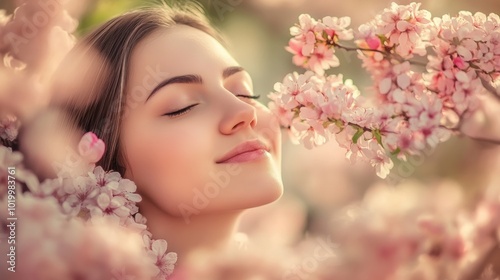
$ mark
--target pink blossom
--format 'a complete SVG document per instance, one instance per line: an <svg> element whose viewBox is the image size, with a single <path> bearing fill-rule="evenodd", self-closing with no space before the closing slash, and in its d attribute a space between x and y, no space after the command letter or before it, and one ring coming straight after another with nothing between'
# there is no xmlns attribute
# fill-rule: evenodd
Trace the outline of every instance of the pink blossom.
<svg viewBox="0 0 500 280"><path fill-rule="evenodd" d="M317 273L320 279L349 279L362 280L375 278L380 279L456 279L460 272L466 271L467 253L474 253L465 246L464 239L457 218L461 201L452 196L459 191L437 185L427 189L422 185L413 182L398 186L398 188L390 188L382 184L375 185L368 189L363 200L340 211L333 223L330 238L339 245L335 252L337 258L334 265L330 262L321 263ZM442 200L447 198L451 200L447 206L443 206Z"/></svg>
<svg viewBox="0 0 500 280"><path fill-rule="evenodd" d="M21 152L15 151L0 144L0 199L7 194L8 188L9 175L15 177L16 185L16 193L21 191L21 184L23 184L30 190L37 190L39 187L39 182L37 176L32 172L25 167L23 163L24 156ZM9 168L13 168L15 170L15 174L9 173Z"/></svg>
<svg viewBox="0 0 500 280"><path fill-rule="evenodd" d="M156 240L151 242L150 249L148 252L148 257L152 260L156 267L156 275L155 279L163 279L173 273L174 265L177 260L177 254L172 252L167 252L167 242L163 240Z"/></svg>
<svg viewBox="0 0 500 280"><path fill-rule="evenodd" d="M332 17L325 17L321 20L315 20L306 14L299 15L299 24L294 26L290 29L290 33L293 37L285 49L293 54L293 62L297 65L313 71L321 75L328 69L339 65L339 61L335 54L335 50L332 45L336 44L340 40L351 40L353 37L353 31L347 27L350 25L350 17L344 17L340 18Z"/></svg>
<svg viewBox="0 0 500 280"><path fill-rule="evenodd" d="M293 54L293 63L298 66L304 66L307 60L307 57L302 54L303 52L303 47L304 49L303 43L296 39L292 38L289 42L289 44L286 48L286 50Z"/></svg>
<svg viewBox="0 0 500 280"><path fill-rule="evenodd" d="M77 21L70 16L66 9L72 5L69 3L58 3L54 5L49 15L44 9L42 2L34 1L26 1L17 8L11 18L3 27L2 38L0 42L0 53L11 55L14 59L23 63L29 68L32 73L36 73L45 79L49 78L65 55L74 46L75 40L71 33L77 28ZM42 13L47 16L46 23L37 27L35 23L36 15ZM32 35L20 38L18 34L23 34L28 28Z"/></svg>
<svg viewBox="0 0 500 280"><path fill-rule="evenodd" d="M308 33L315 30L317 23L317 21L307 14L301 14L299 17L299 24L294 26L290 28L290 34L293 36L300 36Z"/></svg>
<svg viewBox="0 0 500 280"><path fill-rule="evenodd" d="M392 168L393 168L394 164L390 158L388 157L386 153L378 143L374 140L370 140L368 146L362 150L363 155L367 158L370 163L376 170L376 174L381 178L385 178L389 173Z"/></svg>
<svg viewBox="0 0 500 280"><path fill-rule="evenodd" d="M310 149L316 146L324 144L328 138L326 131L323 127L322 124L314 120L300 121L296 119L292 122L291 127L291 131L297 140L302 143L306 148Z"/></svg>
<svg viewBox="0 0 500 280"><path fill-rule="evenodd" d="M88 132L83 135L78 146L79 152L82 157L90 163L95 163L99 161L104 153L105 147L104 142L100 139L92 132Z"/></svg>
<svg viewBox="0 0 500 280"><path fill-rule="evenodd" d="M426 54L425 47L427 46L426 29L430 22L430 13L425 10L420 10L420 4L414 3L405 6L392 3L390 8L386 8L381 15L377 17L376 22L379 34L389 39L387 42L389 47L395 47L395 52L406 58L412 57L414 53L421 55Z"/></svg>
<svg viewBox="0 0 500 280"><path fill-rule="evenodd" d="M11 115L8 115L3 117L0 121L0 138L10 141L14 141L17 137L19 128L20 128L20 121L15 116Z"/></svg>
<svg viewBox="0 0 500 280"><path fill-rule="evenodd" d="M279 122L282 127L290 127L292 120L294 116L294 113L282 107L278 107L278 105L277 104L273 102L269 102L268 107L272 112L274 112L277 117Z"/></svg>
<svg viewBox="0 0 500 280"><path fill-rule="evenodd" d="M60 202L66 214L77 216L86 219L107 216L111 216L116 218L118 223L124 224L128 216L138 213L137 202L141 201L141 196L135 193L137 188L134 182L127 179L122 179L119 173L115 172L105 172L99 165L86 175L69 178L50 179L43 182L37 195L43 197L50 195L55 196Z"/></svg>
<svg viewBox="0 0 500 280"><path fill-rule="evenodd" d="M316 40L316 36L315 32L317 28L317 21L313 19L307 14L303 14L299 16L299 25L290 28L290 34L295 37L296 41L302 45L301 49L300 54L304 56L309 56L313 51L315 47Z"/></svg>
<svg viewBox="0 0 500 280"><path fill-rule="evenodd" d="M374 50L381 50L382 43L376 32L377 27L375 21L368 22L370 23L360 25L358 29L356 44L361 48L368 48ZM364 52L363 55L369 56L373 56L380 53L374 52Z"/></svg>
<svg viewBox="0 0 500 280"><path fill-rule="evenodd" d="M70 219L62 213L58 201L53 197L40 198L26 194L18 193L16 200L16 216L24 222L16 224L16 259L23 262L23 269L16 269L16 277L23 279L70 279L78 276L84 279L118 279L115 277L135 277L141 279L150 279L154 274L154 265L147 262L147 254L143 249L138 235L130 232L124 228L111 225L107 223L97 223L92 226L85 225L81 219ZM1 199L0 206L7 207L7 199ZM7 227L2 227L1 235L7 234ZM0 215L3 220L7 212L3 211Z"/></svg>
<svg viewBox="0 0 500 280"><path fill-rule="evenodd" d="M60 189L56 189L54 195L57 195L62 202L62 207L66 214L77 215L81 217L88 217L90 209L88 209L89 206L94 205L96 196L98 195L100 191L98 187L92 184L91 181L86 178L82 177L78 177L73 179L60 180L56 179L52 181L59 182L63 182L63 185L60 185Z"/></svg>
<svg viewBox="0 0 500 280"><path fill-rule="evenodd" d="M334 41L341 40L353 40L353 29L348 28L351 23L350 17L341 17L339 18L335 17L327 16L322 18L322 20L318 23L319 29L327 34L330 39L331 37Z"/></svg>
<svg viewBox="0 0 500 280"><path fill-rule="evenodd" d="M97 217L101 217L107 215L111 216L115 218L121 222L124 222L130 214L130 210L125 207L126 198L120 196L114 197L111 190L107 190L109 191L104 191L99 194L96 198L96 204L98 205L93 205L89 206L90 213L92 218Z"/></svg>
<svg viewBox="0 0 500 280"><path fill-rule="evenodd" d="M323 78L324 70L337 66L339 62L335 55L335 48L350 49L340 44L338 40L352 40L349 18L326 17L320 20L315 20L305 14L301 16L299 25L293 28L290 44L297 65L314 71L317 75L287 75L283 83L274 88L277 92L270 94L270 105L291 133L294 138L308 147L313 147L327 142L332 133L347 151L346 156L352 161L362 159L372 164L381 176L386 176L393 165L387 154L392 153L404 161L407 155L418 155L426 146L434 147L450 137L450 129L458 123L448 122L450 113L461 117L474 111L477 107L477 94L482 88L481 82L492 82L498 76L499 52L499 17L493 14L488 16L478 13L461 12L457 17L444 16L431 21L430 12L420 9L420 4L399 5L394 3L371 21L359 27L356 44L364 49L358 51L358 56L363 62L363 66L372 77L376 96L368 103L358 100L359 92L345 82L330 82L334 75ZM428 56L427 71L418 72L407 59L425 55L427 46L434 48L435 53ZM307 52L302 50L307 45Z"/></svg>
<svg viewBox="0 0 500 280"><path fill-rule="evenodd" d="M277 83L274 85L275 93L271 93L269 96L279 108L282 108L286 110L290 110L294 108L300 104L298 100L302 101L302 105L307 105L309 104L304 104L304 100L300 96L313 87L312 78L314 76L314 72L309 71L300 75L295 72L284 77L284 78L282 83Z"/></svg>
<svg viewBox="0 0 500 280"><path fill-rule="evenodd" d="M329 47L325 44L318 44L306 63L306 67L312 70L320 75L324 74L324 70L328 69L332 67L336 67L339 66L339 62L338 58L334 54L334 49Z"/></svg>
<svg viewBox="0 0 500 280"><path fill-rule="evenodd" d="M73 178L61 178L45 180L36 194L40 197L56 197L61 205L61 211L72 216L76 216L95 226L105 224L125 227L132 232L138 234L150 241L151 235L146 226L146 219L139 213L136 203L142 199L136 192L136 185L130 180L121 178L120 174L116 172L106 172L99 166L84 176L83 175ZM171 273L176 260L176 253L166 253L166 241L157 240L152 243L148 241L144 246L149 255L155 253L159 259L155 261L152 273L161 279ZM129 273L128 269L123 270L113 265L117 277L126 277ZM146 269L149 265L145 264L142 268Z"/></svg>

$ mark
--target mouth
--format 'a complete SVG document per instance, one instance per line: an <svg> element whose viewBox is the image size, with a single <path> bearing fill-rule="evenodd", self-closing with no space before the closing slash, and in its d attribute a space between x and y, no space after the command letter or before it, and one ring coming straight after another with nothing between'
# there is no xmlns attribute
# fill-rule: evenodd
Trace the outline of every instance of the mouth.
<svg viewBox="0 0 500 280"><path fill-rule="evenodd" d="M240 163L252 161L260 159L265 157L269 154L270 148L262 142L258 140L250 140L252 141L247 141L240 144L231 150L215 162L218 164L229 163Z"/></svg>

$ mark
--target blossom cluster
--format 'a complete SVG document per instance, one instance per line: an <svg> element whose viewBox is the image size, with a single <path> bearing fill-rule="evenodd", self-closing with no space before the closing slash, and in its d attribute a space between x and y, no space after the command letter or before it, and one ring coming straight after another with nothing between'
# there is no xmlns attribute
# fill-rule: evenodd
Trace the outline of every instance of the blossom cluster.
<svg viewBox="0 0 500 280"><path fill-rule="evenodd" d="M493 193L498 194L498 186L491 187L481 203L471 212L464 209L462 193L450 182L443 182L431 190L421 185L413 183L396 190L388 188L384 185L373 186L367 193L363 201L356 205L348 206L335 220L334 227L331 231L331 239L340 244L334 251L336 257L321 263L313 279L353 279L357 280L370 279L461 279L473 268L479 267L479 273L489 266L482 258L500 239L500 225L497 213L500 200ZM490 276L484 275L482 279L497 279L498 275L490 271ZM448 203L441 203L444 198Z"/></svg>
<svg viewBox="0 0 500 280"><path fill-rule="evenodd" d="M368 23L360 26L356 34L349 28L350 18L326 17L318 21L305 14L299 16L299 24L290 29L292 37L286 49L293 54L293 63L310 71L300 74L288 74L269 96L272 101L270 107L276 114L284 127L290 128L291 134L308 148L323 144L333 136L347 151L346 156L353 161L360 159L367 161L377 169L377 175L385 179L394 165L394 158L405 160L408 156L421 154L424 149L432 147L448 139L452 132L459 131L462 119L473 113L477 107L479 95L486 89L499 96L495 86L500 77L500 18L495 14L485 15L481 13L460 12L456 17L445 16L433 19L428 11L420 9L420 4L400 5L394 3ZM335 53L339 48L348 51L356 50L364 68L370 75L373 82L371 99L359 93L350 80L343 81L341 75L325 75L324 71L340 65ZM349 40L353 41L353 46L344 45Z"/></svg>
<svg viewBox="0 0 500 280"><path fill-rule="evenodd" d="M146 225L146 219L139 213L137 203L142 199L136 192L136 186L132 181L122 178L119 173L105 170L95 164L103 156L105 144L92 133L85 133L72 155L76 155L80 164L68 166L54 179L47 179L41 182L37 176L24 166L24 154L0 145L0 196L2 208L7 210L7 167L16 167L16 209L23 222L17 230L19 240L17 249L18 257L23 266L18 276L23 279L128 279L133 276L137 279L164 279L172 273L177 257L175 253L167 251L167 242L163 240L154 240ZM19 1L19 6L11 16L0 10L0 75L0 143L16 148L20 126L29 122L36 113L47 105L53 86L52 76L64 57L73 47L76 41L72 34L78 25L73 16L81 12L83 1ZM2 235L8 234L6 226L0 230Z"/></svg>
<svg viewBox="0 0 500 280"><path fill-rule="evenodd" d="M78 146L80 160L87 163L85 169L78 169L78 173L64 173L53 179L47 179L40 183L33 174L22 169L22 154L1 146L1 166L5 166L2 170L6 171L8 166L18 166L16 171L20 182L24 182L30 192L17 195L18 215L23 217L23 223L26 227L19 229L22 246L19 255L23 263L23 270L26 275L38 275L41 265L60 266L65 272L55 278L59 270L54 268L46 271L53 273L42 279L63 279L67 273L89 273L92 269L103 268L95 272L93 279L122 279L133 276L142 279L164 279L172 273L177 259L176 253L167 252L167 242L163 240L154 240L146 225L146 219L138 211L137 203L141 201L141 196L135 192L137 188L134 182L124 178L117 172L105 171L94 163L101 159L104 152L104 144L92 133L85 133ZM3 199L1 204L7 210L6 179L1 181L1 186L5 191L1 192ZM50 262L41 262L45 254L54 255ZM73 259L64 259L65 254L82 257ZM88 262L91 269L83 270L82 263ZM55 252L45 247L54 244ZM102 255L114 256L111 258L103 258ZM115 252L118 247L124 252ZM131 245L123 247L123 242ZM81 252L89 252L87 256ZM92 266L92 262L100 264ZM52 230L58 234L51 234ZM116 239L110 238L116 235ZM29 254L33 251L37 254ZM83 271L77 271L80 267Z"/></svg>
<svg viewBox="0 0 500 280"><path fill-rule="evenodd" d="M73 47L76 41L72 33L76 30L78 23L68 11L72 11L73 15L81 10L75 7L80 5L75 1L24 1L15 1L19 5L12 14L7 14L5 10L0 10L0 137L0 141L10 146L15 142L21 125L21 121L32 117L49 102L52 76L64 57ZM86 1L78 1L82 4Z"/></svg>
<svg viewBox="0 0 500 280"><path fill-rule="evenodd" d="M152 279L155 275L154 263L149 261L147 253L143 248L140 236L130 231L126 228L114 225L106 220L95 220L94 225L86 224L82 219L72 219L63 213L60 206L54 197L39 198L28 192L16 194L16 214L20 221L16 225L15 246L18 266L14 273L15 279L125 279L132 276L142 279ZM0 234L3 238L9 236L8 227L2 227ZM7 210L7 196L0 199L0 205ZM0 215L3 221L7 219L7 211L2 211ZM5 276L6 267L2 267Z"/></svg>
<svg viewBox="0 0 500 280"><path fill-rule="evenodd" d="M219 256L207 255L185 261L183 267L175 267L178 255L167 251L167 241L153 239L136 204L142 200L133 181L95 165L104 154L105 144L90 132L82 137L75 151L83 164L66 168L72 171L41 182L24 166L22 153L0 145L0 208L7 209L7 167L16 167L16 214L23 219L17 230L17 255L23 266L15 275L21 279L218 279L226 278L309 279L457 279L491 249L491 245L500 243L500 188L491 186L472 211L468 211L452 189L425 191L424 187L393 189L378 187L369 191L359 206L348 209L347 214L337 219L331 234L332 242L308 243L311 254L298 247L296 254L286 250L282 253L262 251L251 254L241 253ZM350 161L366 160L376 168L379 176L387 176L394 159L421 153L426 146L435 146L446 138L464 115L473 111L478 88L499 85L499 16L462 12L456 17L432 18L415 3L406 6L393 4L369 23L360 27L357 35L349 26L349 18L326 17L318 21L302 14L299 25L290 29L293 37L287 49L294 54L294 63L310 70L302 74L292 73L275 86L271 107L294 136L309 148L323 144L333 137L346 151ZM0 66L0 109L19 107L18 113L32 107L22 99L4 98L8 93L40 88L39 82L49 75L62 56L73 44L70 33L77 27L64 6L52 6L49 21L42 27L38 25L33 37L20 37L23 19L42 18L42 1L23 1L15 16L7 16L0 10L0 37L11 36L0 43L0 53L7 63ZM373 80L374 99L364 98L355 86L341 75L324 76L324 71L340 65L335 51L355 49ZM10 142L16 140L22 116L0 115L0 139ZM490 266L480 280L499 279ZM425 71L418 71L419 59L426 55ZM288 269L282 267L292 258L298 264ZM4 224L0 231L2 239L9 234ZM348 47L342 44L355 39L356 47ZM6 211L0 211L0 219L6 220Z"/></svg>
<svg viewBox="0 0 500 280"><path fill-rule="evenodd" d="M339 66L339 61L335 53L335 49L329 47L340 40L349 40L353 39L353 30L347 28L350 24L350 17L337 18L328 16L318 21L314 20L309 16L304 14L299 17L300 25L290 28L291 35L295 37L290 40L287 50L294 55L293 60L296 65L300 65L306 68L311 69L320 74L324 74L324 69Z"/></svg>
<svg viewBox="0 0 500 280"><path fill-rule="evenodd" d="M407 182L396 189L380 184L370 187L362 200L346 207L333 216L326 235L309 235L291 248L277 247L275 243L253 252L260 244L253 244L249 251L232 252L219 255L199 255L187 261L184 266L178 267L173 279L222 279L229 276L233 279L248 279L259 276L263 279L333 279L348 280L389 279L407 280L414 279L432 280L447 279L467 279L498 280L498 263L483 258L494 250L500 239L500 231L499 208L500 204L499 187L493 184L480 200L478 204L470 209L464 207L467 202L463 192L456 183L446 180L425 186L415 181Z"/></svg>

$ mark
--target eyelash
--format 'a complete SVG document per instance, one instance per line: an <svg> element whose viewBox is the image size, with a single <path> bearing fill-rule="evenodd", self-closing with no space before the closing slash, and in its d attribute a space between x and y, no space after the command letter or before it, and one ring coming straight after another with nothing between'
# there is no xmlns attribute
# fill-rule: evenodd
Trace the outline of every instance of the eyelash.
<svg viewBox="0 0 500 280"><path fill-rule="evenodd" d="M253 96L255 95L237 95L235 96L240 97L252 99L256 100L260 98L262 96L258 95Z"/></svg>
<svg viewBox="0 0 500 280"><path fill-rule="evenodd" d="M176 117L184 114L188 112L193 108L199 104L193 104L182 109L172 112L164 114L164 116L172 117ZM255 100L260 98L260 95L235 95L238 97L246 98Z"/></svg>
<svg viewBox="0 0 500 280"><path fill-rule="evenodd" d="M195 104L188 106L182 109L172 112L164 114L166 116L170 117L174 117L182 115L186 113L192 109L194 107L198 105L199 104Z"/></svg>

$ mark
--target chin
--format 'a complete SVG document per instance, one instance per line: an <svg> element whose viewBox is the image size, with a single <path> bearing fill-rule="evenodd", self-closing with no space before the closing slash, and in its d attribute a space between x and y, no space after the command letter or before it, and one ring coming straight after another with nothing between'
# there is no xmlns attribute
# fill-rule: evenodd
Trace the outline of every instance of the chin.
<svg viewBox="0 0 500 280"><path fill-rule="evenodd" d="M265 177L255 177L250 180L246 180L230 184L219 197L213 199L209 206L205 209L204 213L218 213L227 211L242 210L262 206L276 201L283 195L283 185L281 176Z"/></svg>
<svg viewBox="0 0 500 280"><path fill-rule="evenodd" d="M283 192L283 183L280 175L279 177L259 178L258 182L253 182L253 184L245 184L247 191L243 196L240 206L243 209L247 208L251 208L265 205L276 201L282 196Z"/></svg>

